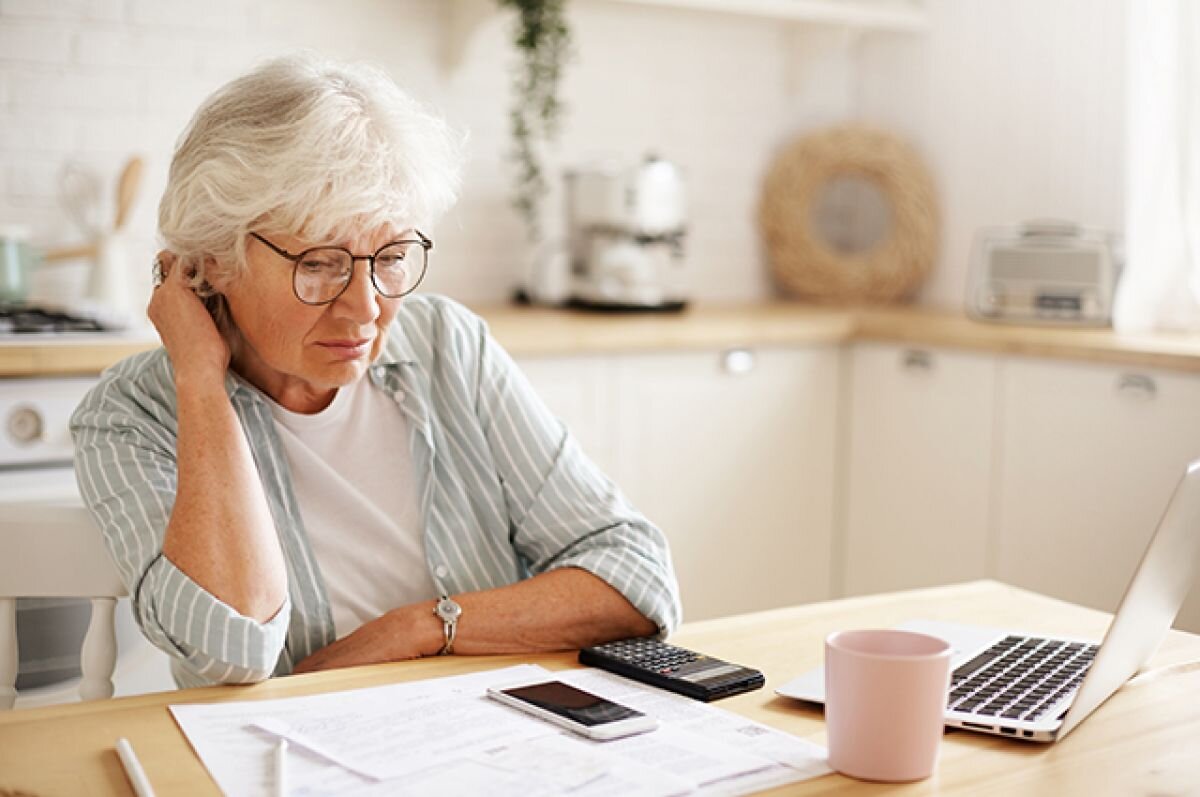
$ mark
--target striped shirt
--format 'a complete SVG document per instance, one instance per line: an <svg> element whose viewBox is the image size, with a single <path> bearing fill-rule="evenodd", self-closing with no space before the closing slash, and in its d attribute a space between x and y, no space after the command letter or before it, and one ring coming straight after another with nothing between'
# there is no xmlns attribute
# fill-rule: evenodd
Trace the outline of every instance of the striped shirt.
<svg viewBox="0 0 1200 797"><path fill-rule="evenodd" d="M382 353L367 373L371 385L392 397L407 417L430 575L441 593L449 594L494 588L561 567L585 568L615 588L666 635L682 619L678 588L664 535L637 511L584 454L573 437L543 404L508 354L492 339L483 320L447 298L415 295L403 301ZM181 686L253 681L291 672L295 663L334 641L334 625L325 587L307 537L266 396L231 371L225 387L250 444L280 540L288 572L288 597L282 610L265 624L244 616L209 593L162 555L162 543L173 505L178 478L176 456L177 414L173 372L164 349L133 356L108 369L71 418L79 486L131 595L137 621L148 640L172 656L173 675Z"/></svg>

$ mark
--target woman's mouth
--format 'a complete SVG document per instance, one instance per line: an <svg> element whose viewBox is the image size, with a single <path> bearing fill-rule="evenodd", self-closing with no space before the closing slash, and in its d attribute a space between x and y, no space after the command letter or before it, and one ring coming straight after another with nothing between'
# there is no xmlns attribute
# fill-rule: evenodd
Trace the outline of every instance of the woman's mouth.
<svg viewBox="0 0 1200 797"><path fill-rule="evenodd" d="M321 346L337 359L352 360L368 356L371 348L372 338L365 338L361 339L335 339L318 341L316 345Z"/></svg>

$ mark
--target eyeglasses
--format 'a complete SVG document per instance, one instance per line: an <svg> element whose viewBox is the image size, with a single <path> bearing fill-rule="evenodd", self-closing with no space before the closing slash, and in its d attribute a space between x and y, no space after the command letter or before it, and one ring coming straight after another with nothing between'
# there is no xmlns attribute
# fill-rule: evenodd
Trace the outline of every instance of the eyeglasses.
<svg viewBox="0 0 1200 797"><path fill-rule="evenodd" d="M293 262L293 290L296 297L306 305L323 305L333 302L343 294L352 280L355 260L368 260L370 267L370 277L375 290L385 298L399 298L413 291L421 281L427 268L428 253L433 245L433 241L415 229L416 240L399 240L388 243L371 255L359 256L342 247L315 247L293 254L277 246L255 231L249 234L280 256Z"/></svg>

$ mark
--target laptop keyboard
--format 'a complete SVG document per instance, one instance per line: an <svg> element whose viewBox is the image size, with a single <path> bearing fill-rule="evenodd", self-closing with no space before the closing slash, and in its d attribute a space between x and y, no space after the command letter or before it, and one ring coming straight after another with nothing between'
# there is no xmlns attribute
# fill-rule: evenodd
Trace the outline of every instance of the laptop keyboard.
<svg viewBox="0 0 1200 797"><path fill-rule="evenodd" d="M1098 645L1019 636L1008 636L975 658L957 668L953 674L948 707L953 710L1013 720L1035 720L1066 696L1076 690L1093 660Z"/></svg>

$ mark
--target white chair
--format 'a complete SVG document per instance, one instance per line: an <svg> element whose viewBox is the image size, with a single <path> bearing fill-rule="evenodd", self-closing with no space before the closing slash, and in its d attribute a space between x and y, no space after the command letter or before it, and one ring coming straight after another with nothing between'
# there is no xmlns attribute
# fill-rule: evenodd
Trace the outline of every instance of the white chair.
<svg viewBox="0 0 1200 797"><path fill-rule="evenodd" d="M17 598L55 597L92 599L91 617L81 652L82 677L79 686L80 697L85 700L111 697L114 691L113 676L118 653L114 617L117 600L127 594L93 521L86 509L77 503L32 501L28 503L6 503L0 522L0 710L12 709L17 697L15 685L19 661L16 619Z"/></svg>

